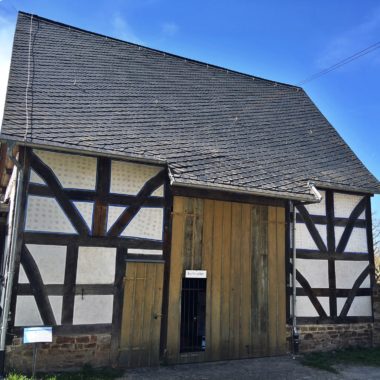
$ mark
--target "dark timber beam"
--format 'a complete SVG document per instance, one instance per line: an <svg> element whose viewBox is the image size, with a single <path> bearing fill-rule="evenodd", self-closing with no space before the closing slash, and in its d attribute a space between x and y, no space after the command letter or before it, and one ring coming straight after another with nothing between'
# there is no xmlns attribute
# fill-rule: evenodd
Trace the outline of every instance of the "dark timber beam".
<svg viewBox="0 0 380 380"><path fill-rule="evenodd" d="M336 286L336 281L335 260L333 256L335 252L335 236L334 213L334 193L330 190L326 190L326 206L327 228L327 247L330 254L328 260L328 275L330 294L329 302L330 310L330 316L334 318L337 316L337 309Z"/></svg>
<svg viewBox="0 0 380 380"><path fill-rule="evenodd" d="M106 198L110 191L111 173L111 160L100 156L97 160L96 194L97 194L94 207L92 235L97 236L105 236L107 232L107 215L108 205L106 201Z"/></svg>

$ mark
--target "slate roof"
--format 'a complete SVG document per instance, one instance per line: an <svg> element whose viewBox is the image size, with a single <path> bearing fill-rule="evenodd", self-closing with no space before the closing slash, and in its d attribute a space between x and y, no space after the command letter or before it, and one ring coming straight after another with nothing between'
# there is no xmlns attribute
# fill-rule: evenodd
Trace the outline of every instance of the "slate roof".
<svg viewBox="0 0 380 380"><path fill-rule="evenodd" d="M365 167L312 102L302 88L263 79L169 54L82 30L35 16L19 12L15 36L1 138L14 140L27 144L46 145L152 161L168 164L174 184L199 187L206 186L283 197L306 199L313 198L307 185L309 179L319 186L371 193L380 193L380 183ZM29 89L26 105L26 89L28 85L28 66L29 70Z"/></svg>

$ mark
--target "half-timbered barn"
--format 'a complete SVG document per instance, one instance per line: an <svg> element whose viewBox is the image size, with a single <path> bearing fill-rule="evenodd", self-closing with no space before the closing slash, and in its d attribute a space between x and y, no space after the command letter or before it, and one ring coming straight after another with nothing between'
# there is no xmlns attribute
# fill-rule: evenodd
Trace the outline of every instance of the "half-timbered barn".
<svg viewBox="0 0 380 380"><path fill-rule="evenodd" d="M366 168L319 111L302 88L255 77L96 34L25 13L18 14L1 137L0 183L3 201L0 205L1 299L1 352L9 368L29 368L32 348L21 341L25 326L53 326L53 342L41 344L38 356L41 369L78 367L86 363L129 367L286 354L299 346L301 351L371 344L373 267L373 245L371 231L371 195L380 192L379 182Z"/></svg>

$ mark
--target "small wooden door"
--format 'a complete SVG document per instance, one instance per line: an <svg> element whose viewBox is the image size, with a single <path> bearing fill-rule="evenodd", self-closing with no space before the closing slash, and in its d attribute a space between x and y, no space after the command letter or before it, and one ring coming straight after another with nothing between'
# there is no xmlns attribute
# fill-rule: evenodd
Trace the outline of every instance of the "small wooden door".
<svg viewBox="0 0 380 380"><path fill-rule="evenodd" d="M159 364L160 337L163 275L164 267L163 263L135 262L128 262L127 265L124 286L124 299L121 331L120 348L119 365L125 367L133 367L154 366Z"/></svg>

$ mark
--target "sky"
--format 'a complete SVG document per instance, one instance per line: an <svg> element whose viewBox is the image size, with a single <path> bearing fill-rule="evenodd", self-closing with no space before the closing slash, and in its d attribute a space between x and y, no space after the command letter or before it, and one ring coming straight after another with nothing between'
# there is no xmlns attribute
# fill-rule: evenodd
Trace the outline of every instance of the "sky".
<svg viewBox="0 0 380 380"><path fill-rule="evenodd" d="M0 121L5 95L13 37L17 13L20 10L85 29L172 53L280 82L295 84L351 55L380 41L380 1L333 0L313 2L298 0L287 1L211 0L172 1L156 0L55 0L0 0ZM380 48L367 55L302 86L318 107L371 172L380 180ZM380 218L380 196L375 196L372 203L373 210Z"/></svg>

